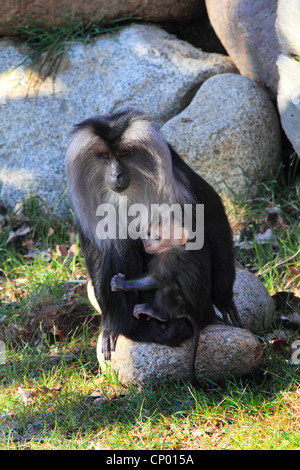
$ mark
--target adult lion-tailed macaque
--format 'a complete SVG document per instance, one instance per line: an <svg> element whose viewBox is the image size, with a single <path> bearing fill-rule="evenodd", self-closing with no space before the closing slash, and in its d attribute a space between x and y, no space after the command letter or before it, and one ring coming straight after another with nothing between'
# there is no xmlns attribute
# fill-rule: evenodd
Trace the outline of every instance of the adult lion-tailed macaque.
<svg viewBox="0 0 300 470"><path fill-rule="evenodd" d="M140 320L142 314L164 322L184 317L188 318L193 328L193 338L190 363L190 372L191 382L195 387L198 383L195 372L195 362L201 326L213 320L215 314L207 287L207 273L205 267L207 263L205 249L202 253L204 269L199 269L198 262L194 265L190 263L187 270L185 251L185 246L188 239L188 234L184 227L179 226L179 236L175 237L175 225L180 223L174 219L170 228L164 228L162 223L150 227L149 236L144 242L145 251L153 256L149 263L146 274L140 278L127 280L121 272L112 278L111 285L113 291L154 290L153 304L138 304L134 306L133 315ZM199 286L202 292L195 288L195 284ZM205 299L203 304L201 298Z"/></svg>
<svg viewBox="0 0 300 470"><path fill-rule="evenodd" d="M180 318L164 322L148 316L138 319L132 314L135 304L153 304L154 291L111 291L111 279L117 273L123 273L127 279L141 277L145 272L151 256L145 250L141 238L124 237L124 215L121 209L121 196L126 196L129 208L134 204L141 204L150 209L151 204L204 204L204 245L200 250L184 250L184 263L186 271L201 272L203 282L201 286L190 277L191 284L189 291L193 291L199 305L199 315L205 317L208 323L213 322L212 303L221 311L225 322L229 315L233 324L240 327L241 323L233 302L232 293L235 271L231 232L221 200L212 187L189 167L166 141L152 119L143 113L134 111L124 111L113 115L91 118L77 125L68 148L66 166L67 175L80 235L82 248L90 278L94 287L95 295L102 311L103 338L102 349L105 359L109 359L117 338L121 334L135 341L159 343L175 347L194 333L189 318ZM117 211L115 236L103 237L98 229L99 217L107 214L112 205Z"/></svg>

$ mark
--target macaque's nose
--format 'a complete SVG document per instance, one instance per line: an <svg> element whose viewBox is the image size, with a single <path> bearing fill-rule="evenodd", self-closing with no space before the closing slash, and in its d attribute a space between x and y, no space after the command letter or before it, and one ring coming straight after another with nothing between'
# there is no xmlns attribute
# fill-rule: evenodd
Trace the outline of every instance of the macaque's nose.
<svg viewBox="0 0 300 470"><path fill-rule="evenodd" d="M124 177L124 173L121 171L117 174L116 178L117 180L117 182L121 182Z"/></svg>
<svg viewBox="0 0 300 470"><path fill-rule="evenodd" d="M115 168L117 169L113 169L111 173L110 172L109 182L108 182L111 189L119 193L125 190L129 187L130 181L130 177L128 172L124 171L120 168Z"/></svg>

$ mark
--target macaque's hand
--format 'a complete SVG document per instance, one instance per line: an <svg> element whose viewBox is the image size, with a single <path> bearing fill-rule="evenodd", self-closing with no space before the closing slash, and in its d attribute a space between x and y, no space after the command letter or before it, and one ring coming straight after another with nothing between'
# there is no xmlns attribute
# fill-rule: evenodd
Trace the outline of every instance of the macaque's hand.
<svg viewBox="0 0 300 470"><path fill-rule="evenodd" d="M124 274L119 273L113 277L111 281L111 290L114 291L123 290L126 279Z"/></svg>

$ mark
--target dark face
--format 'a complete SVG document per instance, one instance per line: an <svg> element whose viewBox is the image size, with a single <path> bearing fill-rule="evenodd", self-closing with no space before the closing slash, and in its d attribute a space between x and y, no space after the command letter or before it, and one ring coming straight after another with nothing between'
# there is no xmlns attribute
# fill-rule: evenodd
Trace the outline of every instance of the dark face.
<svg viewBox="0 0 300 470"><path fill-rule="evenodd" d="M84 206L89 206L93 203L93 210L98 206L100 202L110 200L111 193L118 194L125 192L131 200L139 203L145 199L146 203L157 200L158 192L162 192L164 188L161 180L166 180L171 170L171 155L167 144L155 129L149 119L144 115L137 112L130 111L118 113L110 116L100 116L86 120L76 126L74 137L68 151L67 166L70 183L75 199L79 196ZM81 212L85 212L89 209L86 207L84 211L81 207Z"/></svg>
<svg viewBox="0 0 300 470"><path fill-rule="evenodd" d="M121 150L119 151L112 151L104 152L100 153L99 158L101 159L101 163L105 166L105 180L107 185L109 189L117 193L121 193L129 187L130 183L130 173L128 164L127 160L129 151Z"/></svg>

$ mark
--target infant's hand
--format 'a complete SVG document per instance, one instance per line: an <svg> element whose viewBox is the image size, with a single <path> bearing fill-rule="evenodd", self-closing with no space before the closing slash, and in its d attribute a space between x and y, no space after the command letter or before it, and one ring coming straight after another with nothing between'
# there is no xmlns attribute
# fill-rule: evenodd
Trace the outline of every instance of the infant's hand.
<svg viewBox="0 0 300 470"><path fill-rule="evenodd" d="M114 291L122 290L124 287L124 283L126 279L124 274L119 273L113 277L111 281L111 290Z"/></svg>

